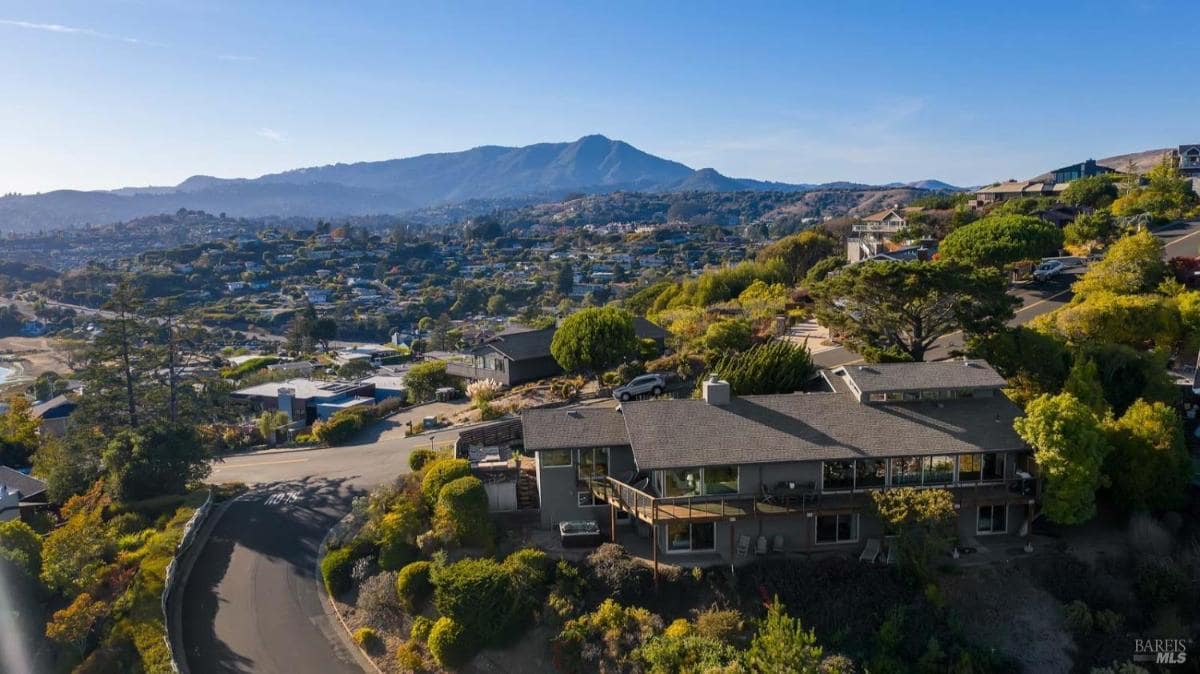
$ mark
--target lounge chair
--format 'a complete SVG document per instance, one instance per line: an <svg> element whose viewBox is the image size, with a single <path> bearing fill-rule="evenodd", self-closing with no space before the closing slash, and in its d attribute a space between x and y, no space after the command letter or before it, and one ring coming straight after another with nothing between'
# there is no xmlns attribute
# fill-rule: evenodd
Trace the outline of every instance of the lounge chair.
<svg viewBox="0 0 1200 674"><path fill-rule="evenodd" d="M760 535L757 540L756 550L756 554L760 555L764 555L768 553L768 542L766 537Z"/></svg>
<svg viewBox="0 0 1200 674"><path fill-rule="evenodd" d="M859 558L861 562L874 563L877 559L880 553L881 545L880 539L872 538L867 540L867 543Z"/></svg>
<svg viewBox="0 0 1200 674"><path fill-rule="evenodd" d="M743 535L738 537L737 550L737 556L744 556L748 555L751 540L749 535Z"/></svg>
<svg viewBox="0 0 1200 674"><path fill-rule="evenodd" d="M773 537L772 546L772 551L776 553L784 553L784 538L781 534L777 534Z"/></svg>

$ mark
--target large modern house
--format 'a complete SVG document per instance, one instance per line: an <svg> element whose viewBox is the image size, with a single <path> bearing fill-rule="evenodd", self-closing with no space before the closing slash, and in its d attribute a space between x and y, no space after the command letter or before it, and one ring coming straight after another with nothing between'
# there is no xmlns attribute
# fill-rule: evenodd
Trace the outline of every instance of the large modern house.
<svg viewBox="0 0 1200 674"><path fill-rule="evenodd" d="M726 562L744 553L746 541L766 538L790 551L855 549L883 536L882 526L868 514L870 492L898 487L945 487L955 495L960 542L994 534L1026 533L1035 512L1039 488L1032 454L1012 428L1020 410L1000 392L1006 381L983 360L949 362L855 365L822 371L823 392L735 397L724 381L704 383L702 399L630 401L617 408L527 410L522 416L525 451L535 453L542 524L549 527L565 521L594 520L618 533L623 525L650 539L656 562L660 554L705 553Z"/></svg>
<svg viewBox="0 0 1200 674"><path fill-rule="evenodd" d="M288 417L289 421L308 425L319 419L327 419L339 410L375 404L376 384L368 382L324 381L298 378L281 382L265 383L238 390L232 393L232 398L249 402L261 410L276 410L284 412Z"/></svg>
<svg viewBox="0 0 1200 674"><path fill-rule="evenodd" d="M534 330L519 328L503 332L447 359L447 372L452 375L474 380L491 379L503 385L509 386L563 374L562 370L551 354L550 349L556 327ZM636 337L653 339L661 350L665 344L666 331L643 318L638 317L633 320Z"/></svg>
<svg viewBox="0 0 1200 674"><path fill-rule="evenodd" d="M886 243L890 240L908 224L904 210L898 207L893 207L865 216L853 225L851 235L847 240L847 258L852 263L861 261L886 251Z"/></svg>

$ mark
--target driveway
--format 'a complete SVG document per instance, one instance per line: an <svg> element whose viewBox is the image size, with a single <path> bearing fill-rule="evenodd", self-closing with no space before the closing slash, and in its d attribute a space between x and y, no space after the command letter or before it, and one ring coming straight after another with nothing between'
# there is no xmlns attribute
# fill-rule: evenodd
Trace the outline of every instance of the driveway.
<svg viewBox="0 0 1200 674"><path fill-rule="evenodd" d="M327 618L315 576L319 545L329 528L348 512L352 499L408 471L408 458L413 448L429 446L431 435L438 446L456 441L459 431L447 429L405 439L405 422L429 414L446 414L456 406L448 403L420 406L369 428L352 444L333 448L268 450L229 457L214 464L210 482L245 482L256 487L227 508L197 559L184 590L182 637L191 672L275 672L281 674L336 674L363 671L341 632L341 627Z"/></svg>

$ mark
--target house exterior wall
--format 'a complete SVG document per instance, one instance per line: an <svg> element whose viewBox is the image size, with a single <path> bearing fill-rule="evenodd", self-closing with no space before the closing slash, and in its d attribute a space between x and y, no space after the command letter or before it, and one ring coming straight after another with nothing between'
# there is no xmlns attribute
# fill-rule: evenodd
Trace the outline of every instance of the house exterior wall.
<svg viewBox="0 0 1200 674"><path fill-rule="evenodd" d="M554 467L543 466L541 451L536 453L536 466L541 524L546 527L553 527L564 521L591 520L606 523L609 517L609 505L583 506L578 505L578 450L571 450L571 462L570 466ZM620 476L635 469L631 449L627 446L609 447L609 475Z"/></svg>

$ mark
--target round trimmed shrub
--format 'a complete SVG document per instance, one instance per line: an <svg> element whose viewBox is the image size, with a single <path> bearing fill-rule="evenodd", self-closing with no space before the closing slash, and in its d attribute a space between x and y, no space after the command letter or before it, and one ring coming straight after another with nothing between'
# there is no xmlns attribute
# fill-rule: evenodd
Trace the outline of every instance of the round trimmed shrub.
<svg viewBox="0 0 1200 674"><path fill-rule="evenodd" d="M457 459L445 458L426 465L426 470L421 485L422 495L426 503L431 505L435 504L442 487L458 478L470 476L471 472L469 461L465 459Z"/></svg>
<svg viewBox="0 0 1200 674"><path fill-rule="evenodd" d="M439 458L437 452L430 448L418 448L411 451L408 462L410 469L414 472L419 472L427 465Z"/></svg>
<svg viewBox="0 0 1200 674"><path fill-rule="evenodd" d="M448 669L455 669L468 662L474 654L474 648L467 631L460 623L448 617L442 616L434 623L428 637L428 648L433 658L439 665Z"/></svg>
<svg viewBox="0 0 1200 674"><path fill-rule="evenodd" d="M357 645L365 649L370 650L374 649L382 643L377 631L370 627L361 627L353 632L353 639Z"/></svg>
<svg viewBox="0 0 1200 674"><path fill-rule="evenodd" d="M488 545L491 540L491 524L488 514L488 498L486 490L482 482L474 476L467 476L458 478L444 485L440 490L433 518L434 528L446 540L465 544Z"/></svg>
<svg viewBox="0 0 1200 674"><path fill-rule="evenodd" d="M433 586L430 579L432 565L427 561L422 560L410 563L402 568L397 575L396 584L396 593L402 605L411 612L419 609L433 592Z"/></svg>
<svg viewBox="0 0 1200 674"><path fill-rule="evenodd" d="M329 594L336 596L348 591L352 584L352 569L356 560L351 547L344 547L329 551L321 561L320 567L323 581Z"/></svg>
<svg viewBox="0 0 1200 674"><path fill-rule="evenodd" d="M414 617L410 630L409 639L412 641L423 643L427 641L431 630L434 624L434 620L422 615Z"/></svg>
<svg viewBox="0 0 1200 674"><path fill-rule="evenodd" d="M434 602L440 614L451 618L461 625L483 646L498 645L501 637L509 631L513 602L508 573L501 564L490 558L467 558L448 565L433 567Z"/></svg>
<svg viewBox="0 0 1200 674"><path fill-rule="evenodd" d="M402 671L411 672L420 672L425 671L425 660L418 646L415 642L409 641L401 645L397 651L397 661Z"/></svg>

